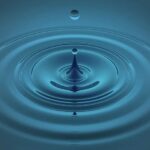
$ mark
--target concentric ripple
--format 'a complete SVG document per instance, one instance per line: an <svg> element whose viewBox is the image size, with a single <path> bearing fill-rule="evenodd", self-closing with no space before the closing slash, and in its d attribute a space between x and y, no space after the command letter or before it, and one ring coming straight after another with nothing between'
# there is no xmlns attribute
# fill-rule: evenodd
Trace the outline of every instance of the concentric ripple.
<svg viewBox="0 0 150 150"><path fill-rule="evenodd" d="M0 83L3 87L0 91L0 103L2 110L0 115L1 119L1 123L9 128L14 130L20 134L45 139L67 141L65 142L80 140L79 142L99 140L105 140L124 135L128 135L133 131L139 131L140 127L149 123L150 108L149 110L150 98L149 86L150 80L150 55L149 46L132 37L129 37L112 31L101 29L77 28L63 29L47 29L34 33L29 34L18 38L13 41L3 44L0 48ZM71 90L67 90L75 84L67 73L70 69L73 58L71 51L74 47L79 50L77 57L79 68L83 74L76 82L78 89L75 93ZM77 112L77 116L72 116L72 112Z"/></svg>

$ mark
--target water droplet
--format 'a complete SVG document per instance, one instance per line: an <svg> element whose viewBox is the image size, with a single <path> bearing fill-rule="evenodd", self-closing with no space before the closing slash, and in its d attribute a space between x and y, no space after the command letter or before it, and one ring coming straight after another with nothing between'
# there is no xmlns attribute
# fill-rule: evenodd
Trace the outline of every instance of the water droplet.
<svg viewBox="0 0 150 150"><path fill-rule="evenodd" d="M77 112L73 112L73 116L76 116L77 114Z"/></svg>
<svg viewBox="0 0 150 150"><path fill-rule="evenodd" d="M80 17L79 11L75 9L73 10L71 10L70 14L70 18L73 20L78 20Z"/></svg>
<svg viewBox="0 0 150 150"><path fill-rule="evenodd" d="M74 48L72 50L72 54L75 55L77 55L78 51L78 49Z"/></svg>

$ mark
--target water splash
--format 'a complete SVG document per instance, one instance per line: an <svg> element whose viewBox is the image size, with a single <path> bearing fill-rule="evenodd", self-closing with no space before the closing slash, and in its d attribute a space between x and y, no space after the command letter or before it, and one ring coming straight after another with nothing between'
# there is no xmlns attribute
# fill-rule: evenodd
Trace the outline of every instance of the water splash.
<svg viewBox="0 0 150 150"><path fill-rule="evenodd" d="M124 138L124 136L128 136L132 133L137 133L145 125L149 124L149 119L150 111L149 107L150 103L149 99L150 95L149 91L150 73L149 67L150 63L149 55L148 55L150 47L144 43L138 41L131 37L111 31L102 29L76 28L65 29L49 29L20 37L16 40L3 44L0 48L0 70L2 70L0 76L0 84L4 86L0 89L1 123L9 129L19 133L22 136L33 138L39 138L45 140L49 140L69 142L80 140L80 143L89 141L91 142L96 141L100 142L105 140L106 143L109 139L115 139L115 137ZM71 76L72 68L72 57L70 57L70 51L73 47L79 50L78 58L78 64L74 65L78 74L75 78ZM76 87L72 87L74 84L74 80L78 83ZM76 51L74 48L73 53L76 57ZM77 117L72 117L72 111L75 116ZM76 112L79 114L76 116Z"/></svg>
<svg viewBox="0 0 150 150"><path fill-rule="evenodd" d="M78 63L76 55L77 55L78 51L76 48L73 48L72 51L73 56L74 54L72 64L69 69L69 66L67 71L66 69L65 75L62 76L66 76L66 79L74 85L68 87L60 84L53 81L50 82L52 85L58 88L71 91L76 92L81 90L85 90L90 88L94 88L95 86L99 84L99 81L97 81L88 85L80 87L79 85L78 87L78 83L85 79L87 75L88 77L89 75L85 74L90 72L84 72L84 69L83 71L81 66L80 68L80 65ZM86 68L88 68L87 66Z"/></svg>

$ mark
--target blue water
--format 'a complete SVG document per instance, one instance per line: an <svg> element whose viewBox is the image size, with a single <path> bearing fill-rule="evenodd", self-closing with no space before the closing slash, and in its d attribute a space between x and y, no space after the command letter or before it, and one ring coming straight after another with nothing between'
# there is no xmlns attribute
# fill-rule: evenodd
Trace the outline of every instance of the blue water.
<svg viewBox="0 0 150 150"><path fill-rule="evenodd" d="M111 25L105 20L100 24L98 18L101 18L101 12L97 19L95 15L105 2L95 1L95 11L88 11L89 16L84 18L86 5L80 4L77 10L70 7L71 2L67 4L68 8L64 25L60 24L58 20L59 16L57 11L55 26L51 27L45 22L41 22L41 30L38 26L38 23L32 18L38 29L35 32L30 25L30 31L26 33L27 28L24 23L24 29L17 28L8 35L7 31L1 32L3 39L0 45L0 132L0 150L30 150L34 149L39 150L57 150L61 149L68 150L80 149L95 150L134 150L150 150L149 140L150 136L150 94L149 90L150 76L150 48L145 30L138 35L136 28L139 24L134 28L123 28L128 24L133 25L130 20L123 25L120 23L118 30L115 29L113 19ZM111 18L119 16L120 8L117 9L109 9L114 13ZM12 21L12 29L15 22L25 23L30 17L28 16L22 20ZM88 18L94 15L95 26L91 25L91 20L88 25ZM46 2L54 7L52 9L56 8L66 8L60 6L56 7L55 2ZM141 10L138 1L135 5L131 2L129 8L136 5L136 9ZM42 3L40 9L47 11L47 6ZM5 20L1 19L3 28L6 30L8 26L4 26ZM102 9L103 15L106 17L109 12ZM39 10L39 5L29 4L35 6L35 11ZM9 3L7 10L11 6L10 13L14 8ZM72 2L73 6L78 6L78 2ZM124 3L118 2L118 6L122 6ZM13 13L15 19L19 14ZM120 16L117 21L123 22ZM113 7L109 2L108 8ZM24 8L28 8L25 1ZM40 19L45 16L38 16ZM14 33L16 32L15 36L10 35ZM16 9L20 12L23 10ZM132 33L128 32L132 29ZM5 12L3 8L1 11ZM50 15L51 19L53 15ZM126 17L122 14L125 19Z"/></svg>

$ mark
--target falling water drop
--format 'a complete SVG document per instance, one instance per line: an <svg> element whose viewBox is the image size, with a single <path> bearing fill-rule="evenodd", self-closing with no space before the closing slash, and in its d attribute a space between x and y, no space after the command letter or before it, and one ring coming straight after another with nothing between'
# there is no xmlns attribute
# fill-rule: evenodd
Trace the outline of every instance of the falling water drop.
<svg viewBox="0 0 150 150"><path fill-rule="evenodd" d="M72 10L71 10L70 14L70 18L75 21L76 19L77 21L80 17L80 14L78 10L74 9Z"/></svg>
<svg viewBox="0 0 150 150"><path fill-rule="evenodd" d="M77 55L78 51L78 49L74 48L72 50L72 54L75 55Z"/></svg>

